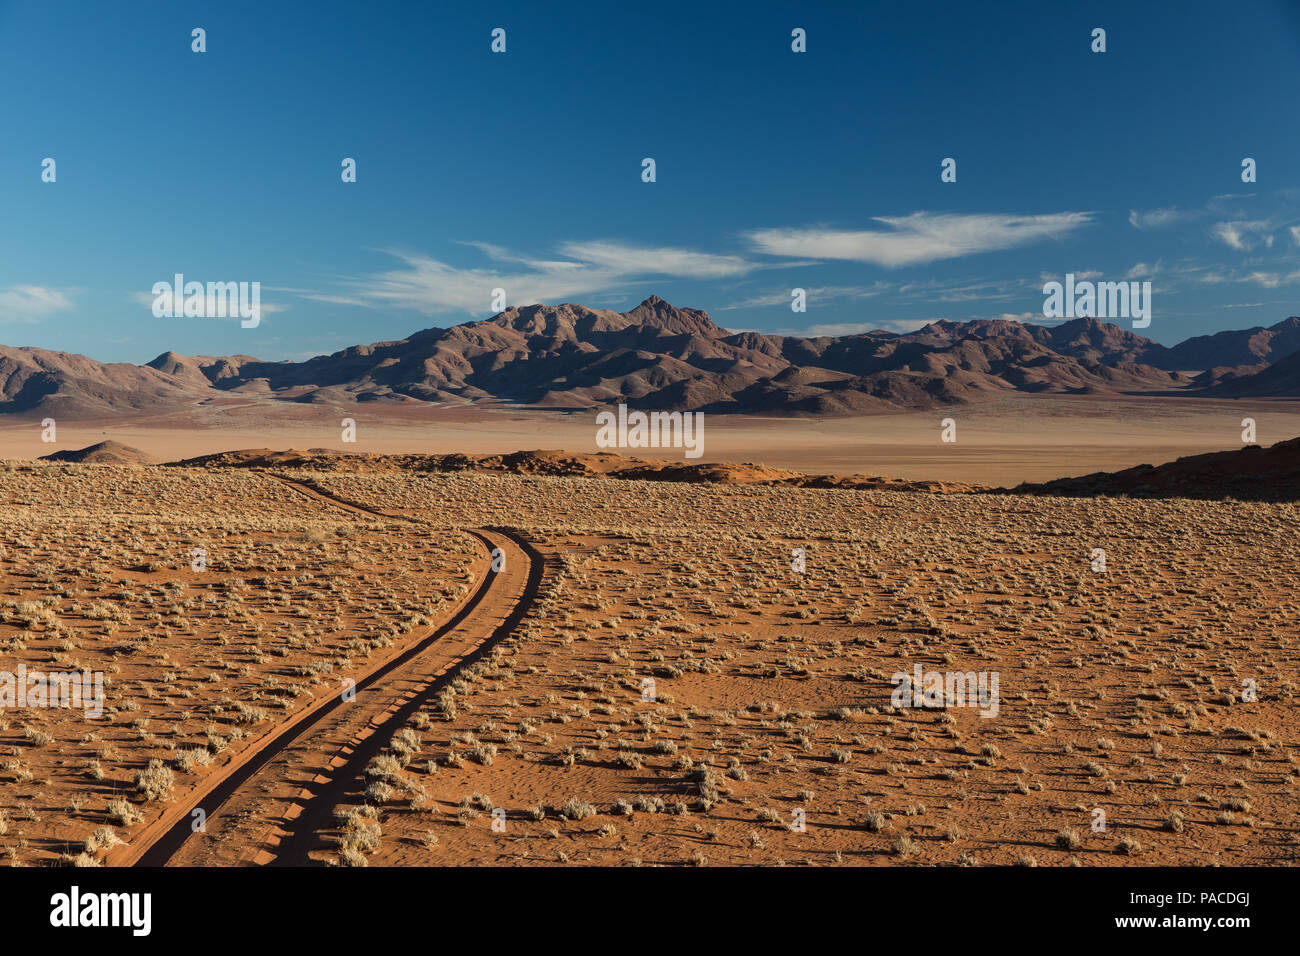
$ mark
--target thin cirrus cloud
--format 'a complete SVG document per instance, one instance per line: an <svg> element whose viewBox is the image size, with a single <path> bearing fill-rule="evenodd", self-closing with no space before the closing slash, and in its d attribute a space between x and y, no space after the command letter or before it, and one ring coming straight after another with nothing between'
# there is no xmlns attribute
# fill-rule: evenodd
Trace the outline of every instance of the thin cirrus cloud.
<svg viewBox="0 0 1300 956"><path fill-rule="evenodd" d="M1268 218L1251 215L1249 211L1257 198L1249 194L1224 194L1213 196L1197 209L1173 206L1146 210L1130 209L1129 224L1140 230L1154 230L1208 218L1213 220L1209 234L1217 241L1239 251L1249 251L1259 244L1272 249L1274 242L1274 233L1287 226L1293 240L1300 245L1300 227L1293 226L1296 199L1300 199L1300 190L1282 188L1277 194L1281 201L1277 212Z"/></svg>
<svg viewBox="0 0 1300 956"><path fill-rule="evenodd" d="M386 250L402 263L401 267L344 282L340 293L308 293L304 297L320 301L377 308L385 307L409 309L428 314L453 310L477 315L488 310L494 288L505 289L507 304L556 302L605 292L625 281L638 278L667 277L691 279L719 279L740 277L762 266L737 256L712 254L672 247L648 247L606 240L562 242L557 249L564 259L529 258L490 243L465 242L487 256L495 266L462 268L423 254Z"/></svg>
<svg viewBox="0 0 1300 956"><path fill-rule="evenodd" d="M1295 270L1288 273L1255 269L1251 270L1229 270L1218 268L1199 271L1195 276L1195 280L1201 284L1220 285L1232 283L1243 284L1248 283L1270 289L1300 283L1300 270Z"/></svg>
<svg viewBox="0 0 1300 956"><path fill-rule="evenodd" d="M1290 285L1300 281L1300 269L1287 274L1265 271L1255 271L1234 280L1240 282L1250 282L1265 288L1273 289L1283 285Z"/></svg>
<svg viewBox="0 0 1300 956"><path fill-rule="evenodd" d="M717 279L742 275L756 268L756 264L735 256L709 254L674 248L644 248L606 241L568 242L562 244L560 251L569 258L620 274L630 276L649 271L656 274L695 279Z"/></svg>
<svg viewBox="0 0 1300 956"><path fill-rule="evenodd" d="M1261 242L1268 248L1272 248L1274 240L1272 232L1275 227L1271 222L1263 220L1229 221L1216 223L1210 232L1214 238L1233 249L1241 251L1249 251Z"/></svg>
<svg viewBox="0 0 1300 956"><path fill-rule="evenodd" d="M1198 213L1174 207L1166 207L1157 209L1142 211L1131 209L1129 215L1129 222L1133 227L1143 230L1165 228L1191 218Z"/></svg>
<svg viewBox="0 0 1300 956"><path fill-rule="evenodd" d="M1011 249L1046 239L1059 239L1091 223L1094 213L1081 211L1038 215L978 214L935 214L919 211L903 217L875 217L873 221L885 225L884 229L851 230L820 227L752 230L744 235L756 251L770 255L853 261L894 268Z"/></svg>
<svg viewBox="0 0 1300 956"><path fill-rule="evenodd" d="M73 305L68 292L41 286L27 285L16 285L0 290L0 321L11 323L31 323L38 322L55 313L72 309Z"/></svg>
<svg viewBox="0 0 1300 956"><path fill-rule="evenodd" d="M343 281L336 290L301 293L310 300L366 307L410 309L427 314L456 311L479 315L488 310L494 288L505 289L507 303L555 302L607 292L630 280L658 277L701 280L738 279L759 270L807 266L830 260L850 260L895 268L1013 248L1046 239L1058 239L1092 222L1093 212L1070 212L1029 216L994 214L936 214L917 212L904 217L875 219L885 229L839 230L824 228L755 230L742 235L756 254L779 260L774 261L667 246L643 246L615 240L564 241L556 247L558 257L527 257L498 245L477 241L461 242L481 252L490 261L482 266L460 267L425 254L398 250L383 250L401 263L397 268ZM838 298L860 298L879 293L880 286L844 286L826 290ZM737 308L788 301L788 291L733 304Z"/></svg>
<svg viewBox="0 0 1300 956"><path fill-rule="evenodd" d="M1162 261L1158 260L1154 263L1141 261L1134 264L1128 271L1125 277L1130 280L1154 277L1162 271L1163 265Z"/></svg>

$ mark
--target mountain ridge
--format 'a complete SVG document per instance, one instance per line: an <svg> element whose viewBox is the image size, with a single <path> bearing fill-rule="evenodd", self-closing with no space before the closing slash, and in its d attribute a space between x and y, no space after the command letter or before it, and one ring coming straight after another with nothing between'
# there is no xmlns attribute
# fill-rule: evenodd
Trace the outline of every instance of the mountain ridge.
<svg viewBox="0 0 1300 956"><path fill-rule="evenodd" d="M1300 318L1291 317L1273 326L1199 336L1170 348L1096 318L1079 318L1052 327L1006 320L936 321L907 334L877 330L842 336L788 336L721 328L702 310L676 307L653 294L625 313L573 304L516 306L483 320L419 330L403 339L361 344L301 361L265 361L249 355L207 356L165 352L143 365L100 363L83 355L39 349L0 347L0 412L81 415L173 407L229 394L270 401L334 404L402 402L521 405L543 408L594 408L622 402L643 407L721 413L826 416L963 404L1013 392L1075 394L1162 392L1266 394L1251 388L1300 389L1297 375L1261 376L1277 361L1300 349ZM1188 365L1213 358L1216 367Z"/></svg>

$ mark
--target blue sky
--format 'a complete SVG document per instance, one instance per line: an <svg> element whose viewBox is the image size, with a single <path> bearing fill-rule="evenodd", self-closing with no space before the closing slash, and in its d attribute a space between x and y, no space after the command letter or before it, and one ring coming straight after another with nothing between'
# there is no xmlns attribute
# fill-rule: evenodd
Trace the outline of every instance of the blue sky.
<svg viewBox="0 0 1300 956"><path fill-rule="evenodd" d="M1043 281L1069 273L1153 280L1153 323L1144 333L1167 344L1217 329L1271 324L1300 310L1300 2L1068 3L563 3L25 2L0 0L0 343L82 352L103 360L144 362L163 351L298 358L490 315L491 289L505 287L509 304L570 301L623 311L653 292L676 304L704 308L726 328L834 334L872 328L911 329L937 318L1041 317ZM154 318L149 289L179 271L193 281L260 281L265 315L256 329L218 318ZM808 312L791 313L790 289L808 289ZM358 182L340 182L342 158L357 159ZM1090 52L1092 28L1107 29L1107 53ZM207 30L207 53L191 53L191 28ZM957 159L957 183L940 182L943 158ZM1257 160L1258 182L1241 182L1242 158ZM506 28L506 54L489 51L494 27ZM43 158L57 160L57 182L40 182ZM793 28L807 30L807 53L791 52ZM642 158L655 158L657 182L641 182Z"/></svg>

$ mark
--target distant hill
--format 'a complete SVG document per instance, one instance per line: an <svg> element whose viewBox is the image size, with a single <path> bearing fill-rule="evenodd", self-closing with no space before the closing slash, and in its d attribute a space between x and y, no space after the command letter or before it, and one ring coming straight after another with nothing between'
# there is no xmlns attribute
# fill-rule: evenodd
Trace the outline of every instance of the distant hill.
<svg viewBox="0 0 1300 956"><path fill-rule="evenodd" d="M58 417L76 418L155 408L172 404L191 396L198 397L211 390L205 383L187 383L147 366L137 366L126 363L101 363L81 355L34 348L13 348L0 346L0 412L22 412L36 410Z"/></svg>
<svg viewBox="0 0 1300 956"><path fill-rule="evenodd" d="M112 440L107 440L81 449L60 451L41 457L42 461L101 464L148 464L158 462L156 458L140 450Z"/></svg>
<svg viewBox="0 0 1300 956"><path fill-rule="evenodd" d="M1207 394L1224 397L1300 396L1300 350L1272 364L1258 368L1234 369L1217 378L1211 387L1205 390Z"/></svg>
<svg viewBox="0 0 1300 956"><path fill-rule="evenodd" d="M1300 350L1300 317L1292 316L1268 328L1258 327L1242 330L1227 331L1191 338L1167 350L1167 354L1152 363L1164 369L1203 370L1225 366L1260 366L1273 363Z"/></svg>
<svg viewBox="0 0 1300 956"><path fill-rule="evenodd" d="M1300 437L1278 443L1266 449L1254 444L1238 450L1185 457L1159 466L1143 465L1113 473L1096 473L1074 478L1064 478L1040 484L1023 484L1011 490L1015 493L1074 496L1125 495L1138 497L1233 498L1243 500L1300 500Z"/></svg>
<svg viewBox="0 0 1300 956"><path fill-rule="evenodd" d="M829 416L954 405L1015 393L1108 394L1131 392L1203 392L1231 388L1278 389L1241 394L1296 394L1295 382L1282 376L1245 381L1300 346L1300 317L1270 327L1198 337L1170 348L1096 318L1080 318L1055 326L1000 320L936 322L906 334L876 331L837 337L804 337L728 332L701 310L678 308L653 295L626 313L574 305L513 307L489 319L420 331L402 340L355 346L300 362L269 362L245 355L218 357L165 353L143 366L98 363L84 356L26 348L0 348L0 413L39 413L72 418L114 415L134 410L175 413L225 394L252 402L509 404L561 409L590 409L621 403L647 409L804 416Z"/></svg>

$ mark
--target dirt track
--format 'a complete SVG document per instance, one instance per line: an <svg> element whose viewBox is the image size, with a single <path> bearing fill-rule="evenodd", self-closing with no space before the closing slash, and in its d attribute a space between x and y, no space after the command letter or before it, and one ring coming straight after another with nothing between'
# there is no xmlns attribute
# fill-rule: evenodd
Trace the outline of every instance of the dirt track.
<svg viewBox="0 0 1300 956"><path fill-rule="evenodd" d="M344 701L341 691L320 699L227 764L211 770L196 789L171 806L105 862L114 866L310 864L317 845L316 831L330 823L330 813L339 796L357 779L365 765L414 712L453 679L458 669L479 659L516 627L539 592L543 559L524 539L508 529L470 530L486 551L477 586L448 619L424 637L356 678L354 700ZM332 507L392 518L401 518L331 496L302 482L279 476L268 476ZM505 568L491 572L491 552L498 547L505 553ZM200 808L205 816L203 830L196 833L194 812Z"/></svg>

